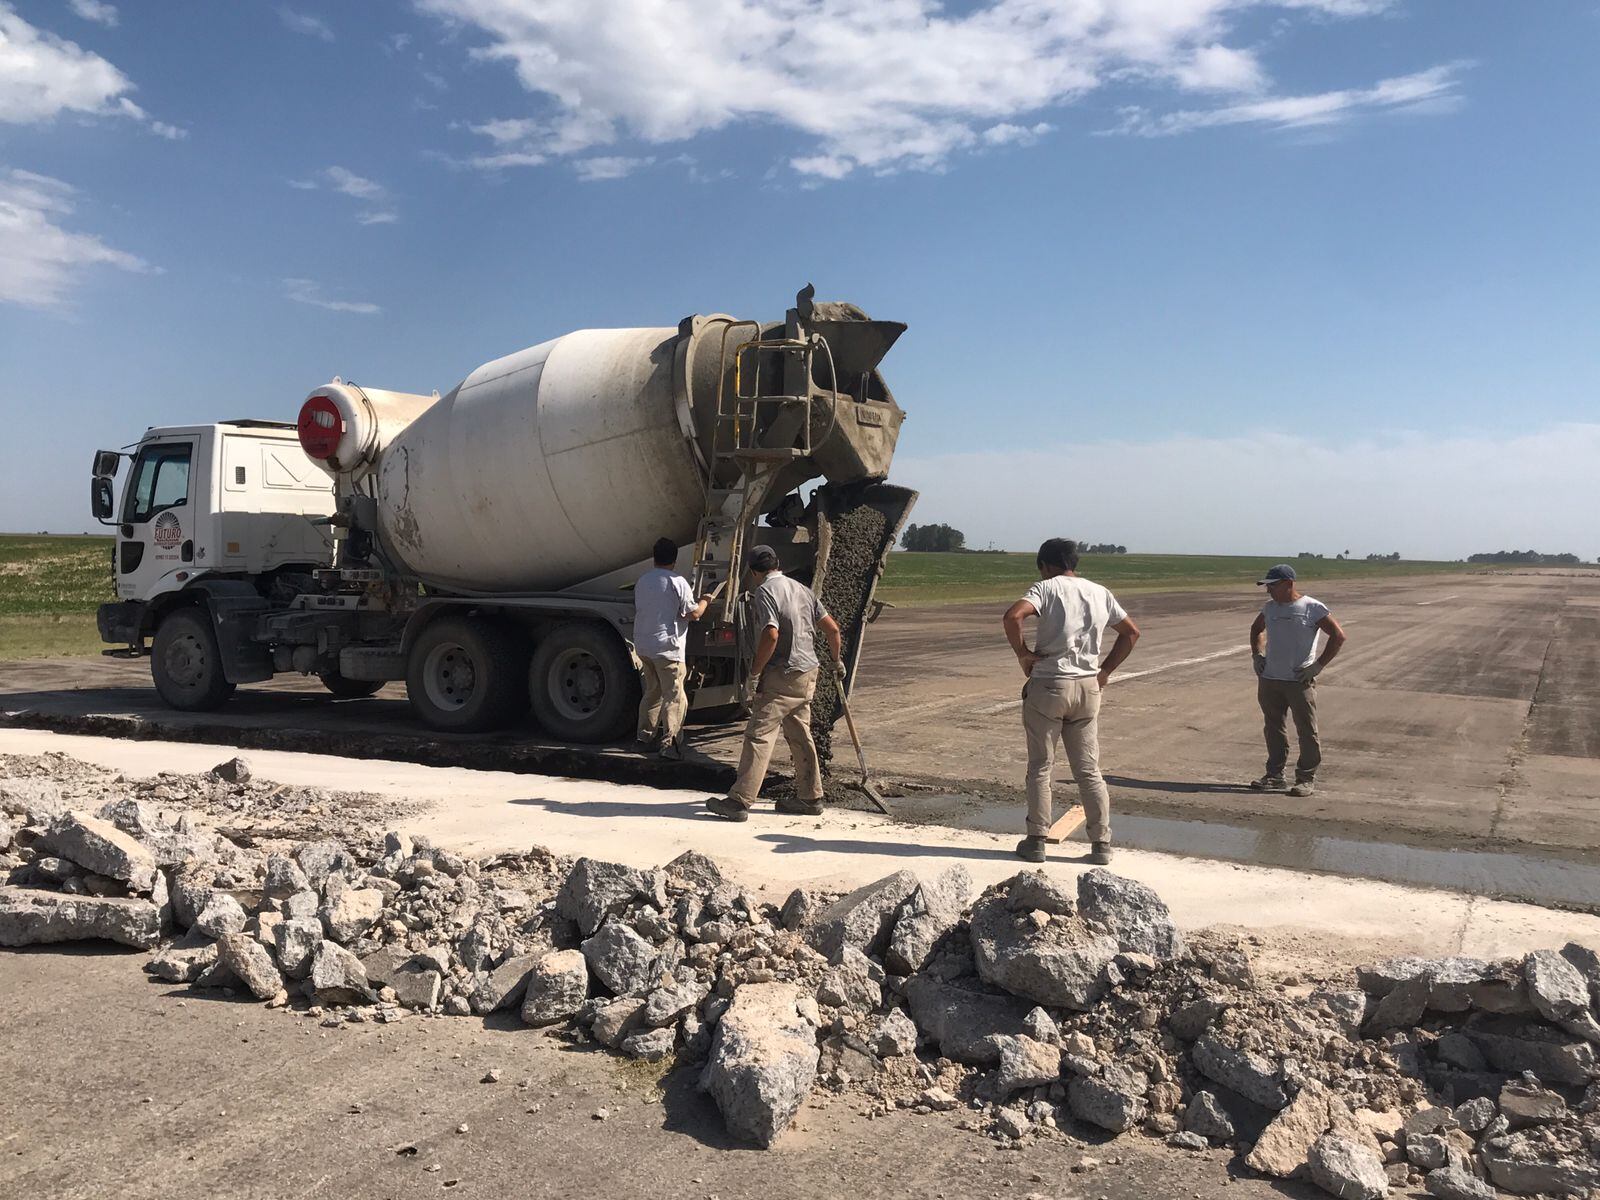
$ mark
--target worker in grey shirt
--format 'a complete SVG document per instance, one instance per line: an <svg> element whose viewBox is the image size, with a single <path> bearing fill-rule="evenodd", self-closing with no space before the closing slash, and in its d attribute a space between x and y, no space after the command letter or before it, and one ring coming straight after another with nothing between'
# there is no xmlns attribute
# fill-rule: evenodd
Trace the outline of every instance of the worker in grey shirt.
<svg viewBox="0 0 1600 1200"><path fill-rule="evenodd" d="M1272 566L1256 584L1266 587L1269 598L1250 627L1249 637L1254 669L1258 679L1258 702L1263 714L1267 756L1265 774L1249 784L1255 791L1284 791L1289 745L1286 732L1288 715L1293 715L1299 746L1294 785L1286 789L1291 797L1313 796L1315 774L1321 762L1320 738L1317 719L1315 679L1340 651L1348 638L1323 603L1298 591L1294 567L1285 563ZM1320 656L1315 651L1320 631L1327 636Z"/></svg>
<svg viewBox="0 0 1600 1200"><path fill-rule="evenodd" d="M753 595L757 640L751 669L756 685L735 783L726 797L710 796L705 805L712 814L728 820L745 821L759 794L780 727L788 744L794 773L795 796L776 801L777 811L793 815L821 815L823 794L819 761L809 722L819 667L816 651L816 630L821 629L832 651L829 669L839 671L843 645L839 626L810 589L781 572L776 551L764 545L753 548L747 560L755 586Z"/></svg>
<svg viewBox="0 0 1600 1200"><path fill-rule="evenodd" d="M1053 815L1052 776L1057 738L1063 743L1078 788L1091 844L1090 860L1100 865L1111 861L1110 797L1098 764L1098 718L1102 690L1113 672L1131 653L1140 631L1107 588L1076 575L1079 558L1075 541L1053 537L1042 544L1035 559L1041 578L1004 614L1003 624L1009 642L1028 681L1024 686L1022 714L1027 746L1027 835L1016 848L1023 860L1043 863ZM1032 615L1038 618L1034 649L1025 645L1022 622ZM1107 628L1117 635L1103 662L1100 655Z"/></svg>
<svg viewBox="0 0 1600 1200"><path fill-rule="evenodd" d="M642 575L634 587L635 614L632 640L639 661L643 694L639 710L636 736L640 749L658 748L662 758L682 758L682 729L687 710L685 683L685 647L689 622L702 618L710 599L695 600L688 582L674 570L679 548L670 538L660 538L653 547L653 568Z"/></svg>

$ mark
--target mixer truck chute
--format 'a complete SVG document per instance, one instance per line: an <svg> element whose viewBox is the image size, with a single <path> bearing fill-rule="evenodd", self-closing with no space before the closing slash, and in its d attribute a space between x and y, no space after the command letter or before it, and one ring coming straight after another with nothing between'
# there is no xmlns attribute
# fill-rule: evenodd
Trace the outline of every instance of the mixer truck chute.
<svg viewBox="0 0 1600 1200"><path fill-rule="evenodd" d="M215 708L236 685L291 671L319 675L336 695L366 695L388 680L404 680L415 712L433 729L471 731L504 727L527 713L552 737L606 741L628 732L639 694L631 657L632 583L647 566L656 537L677 540L697 594L716 594L709 619L692 627L688 659L691 711L724 717L737 712L752 645L739 566L752 537L776 546L787 570L824 588L842 621L852 678L877 578L916 494L885 482L903 416L877 367L905 326L871 319L852 305L813 302L809 287L782 321L763 323L718 314L686 318L676 327L576 331L482 365L443 397L373 389L336 379L308 395L293 426L253 423L146 432L123 493L123 542L157 541L155 492L189 512L166 523L218 526L196 540L186 561L153 551L143 573L118 561L119 603L101 608L102 639L150 656L160 694L177 708ZM270 444L278 479L293 477L294 487L267 488L258 465L232 476L240 451L224 448L249 437ZM107 460L96 456L96 496L108 493ZM186 475L164 463L188 445ZM817 725L825 737L833 712L822 702Z"/></svg>

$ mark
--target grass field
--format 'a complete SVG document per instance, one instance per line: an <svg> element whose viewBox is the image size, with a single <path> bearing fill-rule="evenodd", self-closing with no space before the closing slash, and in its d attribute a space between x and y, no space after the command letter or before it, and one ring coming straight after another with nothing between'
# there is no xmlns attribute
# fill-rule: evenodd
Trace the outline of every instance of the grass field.
<svg viewBox="0 0 1600 1200"><path fill-rule="evenodd" d="M65 655L97 654L103 648L97 633L94 613L98 605L114 598L110 567L112 539L103 537L0 535L0 660Z"/></svg>
<svg viewBox="0 0 1600 1200"><path fill-rule="evenodd" d="M1255 557L1127 554L1084 556L1078 571L1120 593L1236 587L1249 593L1265 568L1280 560L1293 563L1300 578L1311 583L1333 579L1381 578L1432 573L1485 570L1459 563L1414 561L1382 562L1325 559L1307 560L1267 556ZM895 552L891 556L876 597L904 608L970 602L997 602L1015 599L1038 577L1033 554Z"/></svg>

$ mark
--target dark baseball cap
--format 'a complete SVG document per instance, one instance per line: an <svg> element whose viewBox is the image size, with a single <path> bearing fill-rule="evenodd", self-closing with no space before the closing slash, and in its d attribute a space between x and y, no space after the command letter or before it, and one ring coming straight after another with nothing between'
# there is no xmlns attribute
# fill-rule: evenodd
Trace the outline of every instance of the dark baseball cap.
<svg viewBox="0 0 1600 1200"><path fill-rule="evenodd" d="M1292 581L1296 579L1296 572L1290 564L1282 563L1270 567L1263 578L1256 581L1259 586L1284 581Z"/></svg>

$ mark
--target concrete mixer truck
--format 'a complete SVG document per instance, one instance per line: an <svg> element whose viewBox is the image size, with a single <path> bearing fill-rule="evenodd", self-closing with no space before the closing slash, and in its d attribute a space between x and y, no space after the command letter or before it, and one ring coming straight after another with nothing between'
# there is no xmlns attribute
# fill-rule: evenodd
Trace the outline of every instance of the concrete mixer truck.
<svg viewBox="0 0 1600 1200"><path fill-rule="evenodd" d="M631 649L632 587L662 535L685 547L679 564L712 607L691 629L687 663L691 712L723 720L739 713L754 640L741 566L752 538L776 547L786 570L816 587L845 632L846 677L820 685L816 721L825 736L842 686L853 682L877 580L916 494L885 482L903 417L878 365L905 327L843 303L816 302L808 285L781 322L696 314L674 327L579 330L482 365L444 396L387 391L337 379L310 392L293 423L249 420L149 429L131 452L97 452L90 494L95 517L117 529L114 563L118 601L100 607L97 624L110 655L149 656L154 686L166 704L184 711L217 709L239 686L289 672L317 676L336 698L359 698L402 679L415 714L433 730L475 732L508 727L527 718L556 740L606 742L629 732L639 696ZM112 483L124 456L133 462L118 501Z"/></svg>

